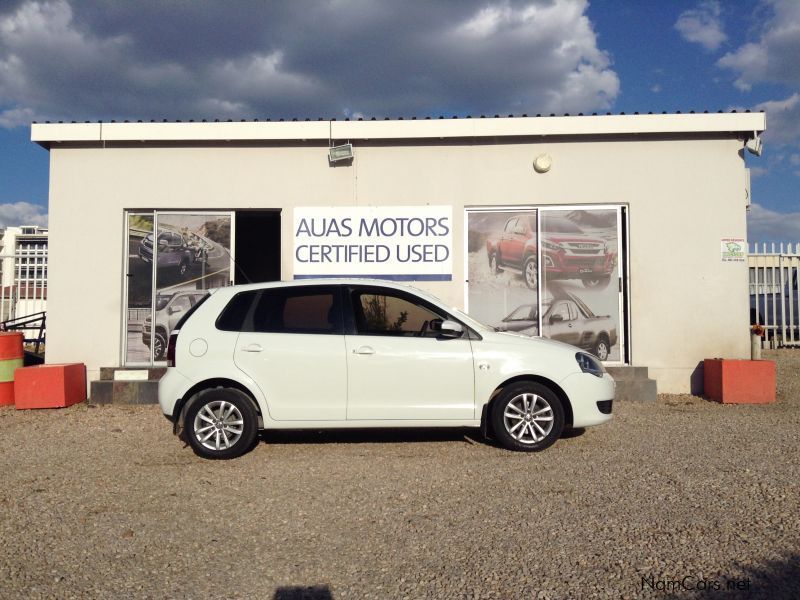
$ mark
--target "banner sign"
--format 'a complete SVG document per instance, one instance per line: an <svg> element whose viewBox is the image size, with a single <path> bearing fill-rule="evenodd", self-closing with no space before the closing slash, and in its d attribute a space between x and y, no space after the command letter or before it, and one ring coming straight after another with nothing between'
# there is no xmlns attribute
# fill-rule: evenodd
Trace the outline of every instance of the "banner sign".
<svg viewBox="0 0 800 600"><path fill-rule="evenodd" d="M294 212L293 232L294 240L294 279L318 277L368 277L409 281L452 281L452 206L418 206L364 207L295 207Z"/></svg>

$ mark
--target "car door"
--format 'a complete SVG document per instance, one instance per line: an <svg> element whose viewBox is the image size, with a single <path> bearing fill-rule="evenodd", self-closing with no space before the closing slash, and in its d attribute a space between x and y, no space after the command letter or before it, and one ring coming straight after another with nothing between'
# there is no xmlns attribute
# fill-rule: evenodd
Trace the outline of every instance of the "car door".
<svg viewBox="0 0 800 600"><path fill-rule="evenodd" d="M255 381L265 395L271 418L280 421L333 421L346 419L347 387L347 368L341 306L341 289L337 286L308 286L269 288L260 291L245 319L234 350L234 360L237 367Z"/></svg>
<svg viewBox="0 0 800 600"><path fill-rule="evenodd" d="M554 301L552 308L547 315L547 326L545 330L546 337L569 344L575 345L579 343L581 333L578 327L576 327L575 312L570 310L570 301L566 300Z"/></svg>
<svg viewBox="0 0 800 600"><path fill-rule="evenodd" d="M413 294L398 290L373 286L355 286L350 288L345 306L349 308L346 341L347 356L348 390L347 420L470 420L475 418L473 358L471 344L466 332L460 339L445 338L435 331L438 322L450 317L445 312Z"/></svg>

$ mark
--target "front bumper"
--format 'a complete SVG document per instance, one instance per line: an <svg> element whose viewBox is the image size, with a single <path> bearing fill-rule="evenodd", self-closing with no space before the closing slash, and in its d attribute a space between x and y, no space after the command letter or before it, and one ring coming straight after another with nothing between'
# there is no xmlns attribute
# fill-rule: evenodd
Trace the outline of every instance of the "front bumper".
<svg viewBox="0 0 800 600"><path fill-rule="evenodd" d="M607 373L601 378L589 373L576 373L569 376L559 384L567 395L571 403L573 415L573 427L587 427L601 424L611 420L613 416L610 411L611 404L597 404L613 401L615 394L615 383L612 377ZM610 412L606 413L601 410L601 406L607 406Z"/></svg>

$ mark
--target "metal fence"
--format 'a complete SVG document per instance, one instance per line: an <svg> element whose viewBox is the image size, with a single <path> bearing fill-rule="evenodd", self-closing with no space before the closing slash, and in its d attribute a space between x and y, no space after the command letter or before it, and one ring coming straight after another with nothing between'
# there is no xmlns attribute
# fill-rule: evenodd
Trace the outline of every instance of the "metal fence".
<svg viewBox="0 0 800 600"><path fill-rule="evenodd" d="M48 248L46 243L29 243L19 247L15 253L0 254L0 323L23 318L46 312L47 296L47 280Z"/></svg>
<svg viewBox="0 0 800 600"><path fill-rule="evenodd" d="M800 318L800 307L798 303L798 272L800 268L800 244L752 244L749 249L748 257L751 324L761 325L765 330L765 337L779 346L800 346L800 331L798 325Z"/></svg>

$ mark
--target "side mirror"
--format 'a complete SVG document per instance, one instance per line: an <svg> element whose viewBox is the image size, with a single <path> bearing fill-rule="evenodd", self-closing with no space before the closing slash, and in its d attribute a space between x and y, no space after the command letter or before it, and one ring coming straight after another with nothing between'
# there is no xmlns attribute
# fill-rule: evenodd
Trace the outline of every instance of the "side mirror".
<svg viewBox="0 0 800 600"><path fill-rule="evenodd" d="M179 306L170 306L168 310L169 314L173 314L184 311L183 310L183 308Z"/></svg>
<svg viewBox="0 0 800 600"><path fill-rule="evenodd" d="M458 338L462 336L464 332L463 326L459 323L455 321L449 320L443 320L439 329L440 336L450 338Z"/></svg>
<svg viewBox="0 0 800 600"><path fill-rule="evenodd" d="M564 320L563 315L559 314L555 314L551 316L549 320L550 324L552 324L565 321Z"/></svg>

